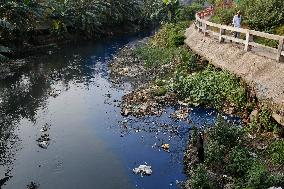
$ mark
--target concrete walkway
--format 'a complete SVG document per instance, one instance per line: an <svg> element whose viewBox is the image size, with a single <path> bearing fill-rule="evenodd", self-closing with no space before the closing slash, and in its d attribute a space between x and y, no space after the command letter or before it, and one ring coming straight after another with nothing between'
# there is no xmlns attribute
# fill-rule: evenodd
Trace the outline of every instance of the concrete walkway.
<svg viewBox="0 0 284 189"><path fill-rule="evenodd" d="M266 102L272 105L273 109L277 114L284 115L284 64L279 63L274 60L258 55L252 52L244 52L243 47L239 47L238 45L230 43L219 43L215 38L206 37L201 33L196 30L192 24L186 31L186 36L187 38L185 42L194 52L204 57L211 63L215 66L228 71L235 74L240 77L250 85L254 89L259 100Z"/></svg>

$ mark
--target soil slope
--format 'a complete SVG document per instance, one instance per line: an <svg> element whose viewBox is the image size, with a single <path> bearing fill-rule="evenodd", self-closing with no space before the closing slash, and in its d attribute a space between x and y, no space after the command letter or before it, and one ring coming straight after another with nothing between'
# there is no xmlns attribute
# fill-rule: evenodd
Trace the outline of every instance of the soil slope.
<svg viewBox="0 0 284 189"><path fill-rule="evenodd" d="M256 54L252 52L245 52L242 47L235 44L229 43L219 43L215 38L206 37L201 33L196 30L192 24L186 31L186 37L185 43L196 53L206 58L209 62L215 66L229 71L235 74L240 77L252 87L256 93L259 100L266 102L273 106L273 110L277 113L283 116L284 114L284 64L279 63L273 60Z"/></svg>

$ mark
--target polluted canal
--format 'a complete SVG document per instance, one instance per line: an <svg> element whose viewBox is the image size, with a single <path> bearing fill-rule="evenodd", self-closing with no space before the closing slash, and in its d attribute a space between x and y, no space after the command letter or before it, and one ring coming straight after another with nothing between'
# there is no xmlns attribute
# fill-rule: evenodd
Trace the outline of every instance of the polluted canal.
<svg viewBox="0 0 284 189"><path fill-rule="evenodd" d="M177 107L168 108L159 116L147 116L142 118L126 117L121 116L119 104L122 96L130 91L131 87L127 85L119 88L113 86L109 79L108 62L122 46L130 42L135 42L144 36L127 36L96 42L91 42L67 46L45 55L28 59L28 63L13 75L0 81L0 169L1 189L39 188L44 189L81 189L108 189L119 188L123 189L140 188L150 189L159 188L179 188L180 182L185 180L186 176L183 172L183 156L189 137L190 129L193 124L199 126L212 123L217 115L214 111L197 108L192 110L187 120L179 121L172 119L170 115Z"/></svg>

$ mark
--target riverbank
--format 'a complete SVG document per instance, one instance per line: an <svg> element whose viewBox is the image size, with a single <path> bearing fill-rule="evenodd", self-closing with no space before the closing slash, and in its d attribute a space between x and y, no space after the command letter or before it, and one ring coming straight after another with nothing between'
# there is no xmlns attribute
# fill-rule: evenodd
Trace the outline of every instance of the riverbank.
<svg viewBox="0 0 284 189"><path fill-rule="evenodd" d="M236 45L228 43L220 43L216 40L214 38L204 37L204 35L196 30L192 24L187 30L186 34L185 34L187 38L185 42L195 53L199 54L209 60L211 64L219 68L230 71L232 73L240 77L254 90L259 101L267 104L273 111L275 115L274 116L280 124L283 124L284 108L284 97L283 90L284 86L283 81L284 65L277 62L273 60L256 54L252 52L247 52L243 51L243 49Z"/></svg>
<svg viewBox="0 0 284 189"><path fill-rule="evenodd" d="M284 152L283 143L283 128L273 120L271 109L256 98L254 91L239 78L226 71L215 68L211 65L207 66L208 62L192 52L180 42L179 34L185 29L186 24L179 23L163 26L160 31L146 42L137 47L123 50L114 60L111 67L112 75L124 82L130 82L136 79L140 80L144 75L143 84L139 83L132 92L122 97L121 112L124 116L133 115L139 117L147 115L159 115L165 107L179 104L182 107L170 116L179 120L186 120L190 112L190 107L199 106L212 107L218 110L221 114L225 112L230 115L239 115L243 120L243 126L228 123L222 119L218 121L213 129L207 128L196 132L191 138L185 157L185 170L188 175L188 180L185 184L186 188L197 188L201 186L209 188L223 187L232 188L239 186L257 188L257 186L284 186L281 181L284 171L282 164ZM224 164L219 164L220 157L224 158ZM262 179L267 180L270 182L263 182ZM168 72L163 72L165 67ZM238 170L242 167L247 169Z"/></svg>

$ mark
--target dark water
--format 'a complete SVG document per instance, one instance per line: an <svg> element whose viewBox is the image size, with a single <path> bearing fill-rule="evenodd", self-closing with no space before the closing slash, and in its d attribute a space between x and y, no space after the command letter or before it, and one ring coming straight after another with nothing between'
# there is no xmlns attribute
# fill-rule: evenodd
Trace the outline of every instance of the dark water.
<svg viewBox="0 0 284 189"><path fill-rule="evenodd" d="M194 109L190 116L193 123L189 124L185 121L175 121L168 117L175 108L170 108L160 117L147 117L142 119L121 117L118 105L123 94L127 93L130 88L116 89L108 80L108 71L107 62L119 49L129 42L133 42L144 36L127 36L94 43L91 42L67 46L52 54L35 58L12 78L0 81L0 179L4 179L0 183L2 189L18 189L25 188L31 181L40 185L40 189L114 189L143 188L147 189L162 188L178 188L178 183L186 178L183 172L183 151L186 146L191 124L200 125L214 121L216 115L213 110ZM43 149L38 146L37 140L42 134L40 130L45 124L49 127L47 132L51 140L47 149ZM144 177L133 174L132 169L141 164L152 165L153 175ZM164 143L170 143L170 152L163 151L160 147Z"/></svg>

